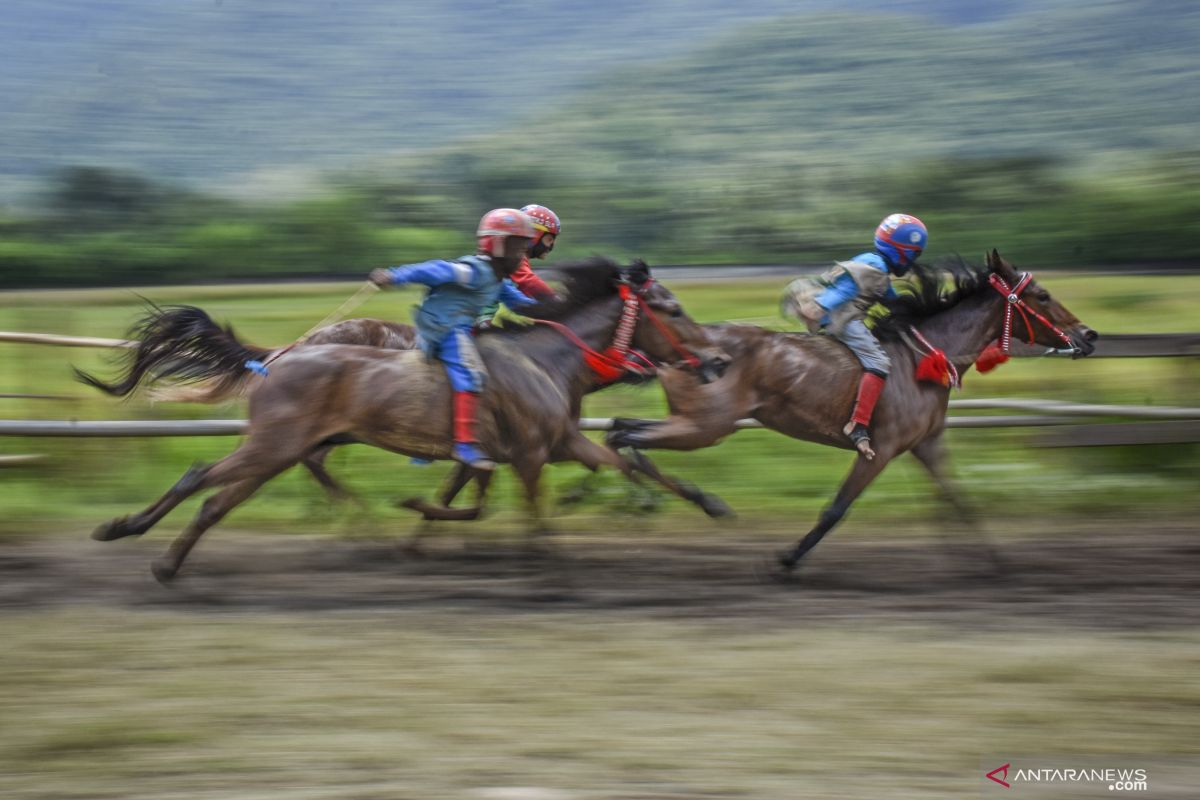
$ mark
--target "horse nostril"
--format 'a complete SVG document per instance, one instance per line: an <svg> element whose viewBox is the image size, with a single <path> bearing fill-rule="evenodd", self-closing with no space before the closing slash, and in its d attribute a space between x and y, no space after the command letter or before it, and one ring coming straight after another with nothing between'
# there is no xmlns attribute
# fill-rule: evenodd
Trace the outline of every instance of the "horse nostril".
<svg viewBox="0 0 1200 800"><path fill-rule="evenodd" d="M1095 342L1099 338L1099 334L1095 331L1089 328L1086 331L1084 335L1085 340L1090 343Z"/></svg>

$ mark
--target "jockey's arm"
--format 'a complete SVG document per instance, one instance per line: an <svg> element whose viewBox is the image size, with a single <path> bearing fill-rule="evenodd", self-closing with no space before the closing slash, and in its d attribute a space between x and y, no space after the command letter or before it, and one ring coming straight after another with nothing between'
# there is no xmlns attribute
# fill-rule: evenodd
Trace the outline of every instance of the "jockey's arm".
<svg viewBox="0 0 1200 800"><path fill-rule="evenodd" d="M554 294L554 290L539 276L533 271L527 261L511 274L510 279L524 294L536 299L551 298Z"/></svg>
<svg viewBox="0 0 1200 800"><path fill-rule="evenodd" d="M509 280L504 280L501 284L499 296L499 300L510 309L516 310L534 305L539 301L524 293L519 289Z"/></svg>
<svg viewBox="0 0 1200 800"><path fill-rule="evenodd" d="M432 260L426 262L390 268L385 271L391 276L391 282L396 285L415 283L431 287L449 283L456 283L463 286L473 286L476 280L476 273L469 265L461 262L441 260Z"/></svg>
<svg viewBox="0 0 1200 800"><path fill-rule="evenodd" d="M836 278L832 285L815 298L816 303L827 311L833 310L856 297L859 291L856 283L848 273L844 273Z"/></svg>

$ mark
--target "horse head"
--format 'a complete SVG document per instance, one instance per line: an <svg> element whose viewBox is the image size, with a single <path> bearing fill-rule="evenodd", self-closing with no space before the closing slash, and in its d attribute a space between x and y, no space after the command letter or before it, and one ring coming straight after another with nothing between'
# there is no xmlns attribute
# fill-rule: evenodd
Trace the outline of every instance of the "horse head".
<svg viewBox="0 0 1200 800"><path fill-rule="evenodd" d="M1031 344L1038 344L1056 349L1067 349L1073 357L1085 357L1094 352L1098 334L1083 323L1027 273L1020 273L994 249L985 257L992 285L1005 299L1008 304L1002 337L1009 335L1022 339Z"/></svg>
<svg viewBox="0 0 1200 800"><path fill-rule="evenodd" d="M672 292L652 278L648 265L639 259L620 270L618 280L628 286L642 308L633 335L632 344L659 362L668 363L684 363L693 368L705 384L721 377L730 362L729 355L713 344L706 330L689 316Z"/></svg>

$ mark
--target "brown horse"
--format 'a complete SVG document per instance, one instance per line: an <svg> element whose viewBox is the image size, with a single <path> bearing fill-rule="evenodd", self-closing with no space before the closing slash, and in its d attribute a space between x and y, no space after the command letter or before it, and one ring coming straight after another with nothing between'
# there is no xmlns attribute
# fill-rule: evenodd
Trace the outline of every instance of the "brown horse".
<svg viewBox="0 0 1200 800"><path fill-rule="evenodd" d="M443 460L450 457L449 387L441 365L428 363L421 353L347 345L301 345L273 363L268 378L251 377L256 382L249 391L249 429L236 451L214 464L191 468L163 497L142 512L109 521L92 535L102 541L143 534L183 500L202 490L220 487L152 569L160 582L172 579L201 535L268 481L319 448L334 443L364 443L414 457ZM607 465L629 472L618 454L587 439L577 427L581 400L592 379L581 346L595 350L611 342L627 303L618 294L620 284L630 285L640 300L631 343L664 363L686 356L703 370L719 373L727 361L666 288L652 281L644 263L623 269L606 260L596 259L563 270L565 295L541 313L559 324L515 332L495 332L479 337L479 349L490 375L480 411L480 442L497 460L511 463L521 479L535 531L542 528L538 484L544 464L575 459L592 469ZM159 354L158 373L204 379L225 375L224 391L236 392L248 381L244 361L262 354L223 339L219 346L183 326L175 343L165 338L145 344ZM90 376L80 376L100 388L133 390L129 378L111 385ZM140 377L155 370L146 366Z"/></svg>
<svg viewBox="0 0 1200 800"><path fill-rule="evenodd" d="M126 340L138 342L136 347L122 352L123 375L110 383L80 370L74 371L81 381L115 397L126 397L143 384L153 385L149 395L157 401L176 402L220 403L242 396L257 384L251 373L237 367L251 360L269 364L294 346L267 348L242 342L230 326L221 326L200 308L184 305L162 307L149 303L149 311L128 330ZM323 327L301 341L303 345L336 344L361 345L394 350L416 350L419 337L414 326L373 318L354 318ZM457 464L440 492L441 505L434 505L413 497L401 505L422 514L427 520L475 520L481 515L489 476ZM324 462L340 443L334 440L315 449L303 457L301 463L334 500L364 503L331 475ZM619 384L639 384L653 379L653 371L639 373L629 372L616 379L594 379L585 387L588 393ZM475 507L452 509L448 506L473 478L478 484L478 503ZM719 498L695 491L694 498L714 517L733 513ZM187 358L179 357L186 350Z"/></svg>
<svg viewBox="0 0 1200 800"><path fill-rule="evenodd" d="M780 564L790 571L843 517L853 502L895 457L910 451L928 472L945 499L968 521L971 513L944 472L943 434L950 387L917 380L914 373L925 348L912 331L946 353L958 375L966 371L989 344L1012 334L1011 320L1017 319L1031 343L1070 349L1075 357L1091 354L1097 336L1038 284L1020 274L994 250L987 257L987 268L950 267L955 289L945 292L942 274L935 270L917 270L909 283L910 292L890 303L891 313L877 325L876 332L894 365L871 426L876 457L858 457L830 506L825 509L815 526L792 548L779 556ZM773 332L752 325L706 325L713 343L731 355L731 367L721 379L705 386L677 369L659 371L671 413L666 420L618 419L606 441L612 447L690 450L711 446L735 431L738 419L753 418L768 428L798 439L854 450L842 429L853 405L861 368L851 351L829 336ZM635 449L634 465L688 499L695 488L679 487Z"/></svg>

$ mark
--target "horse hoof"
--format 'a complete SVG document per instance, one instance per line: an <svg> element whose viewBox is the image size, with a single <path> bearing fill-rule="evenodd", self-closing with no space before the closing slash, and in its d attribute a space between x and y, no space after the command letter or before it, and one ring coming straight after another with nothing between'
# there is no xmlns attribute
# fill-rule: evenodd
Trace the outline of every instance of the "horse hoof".
<svg viewBox="0 0 1200 800"><path fill-rule="evenodd" d="M166 586L170 584L176 576L178 568L165 559L157 559L151 563L151 571L157 581L162 585Z"/></svg>
<svg viewBox="0 0 1200 800"><path fill-rule="evenodd" d="M797 581L797 574L794 570L794 564L790 567L785 565L784 561L785 557L782 553L776 556L764 556L755 560L754 567L754 575L761 583L790 585Z"/></svg>
<svg viewBox="0 0 1200 800"><path fill-rule="evenodd" d="M799 563L800 558L796 556L794 552L789 550L780 552L776 558L777 563L784 573L793 573Z"/></svg>
<svg viewBox="0 0 1200 800"><path fill-rule="evenodd" d="M110 520L110 521L101 525L95 529L91 535L92 539L98 541L110 541L129 536L140 534L142 532L133 530L129 526L127 517Z"/></svg>
<svg viewBox="0 0 1200 800"><path fill-rule="evenodd" d="M706 515L713 519L724 518L732 518L736 517L736 512L720 498L713 495L705 495L701 502L701 506Z"/></svg>

